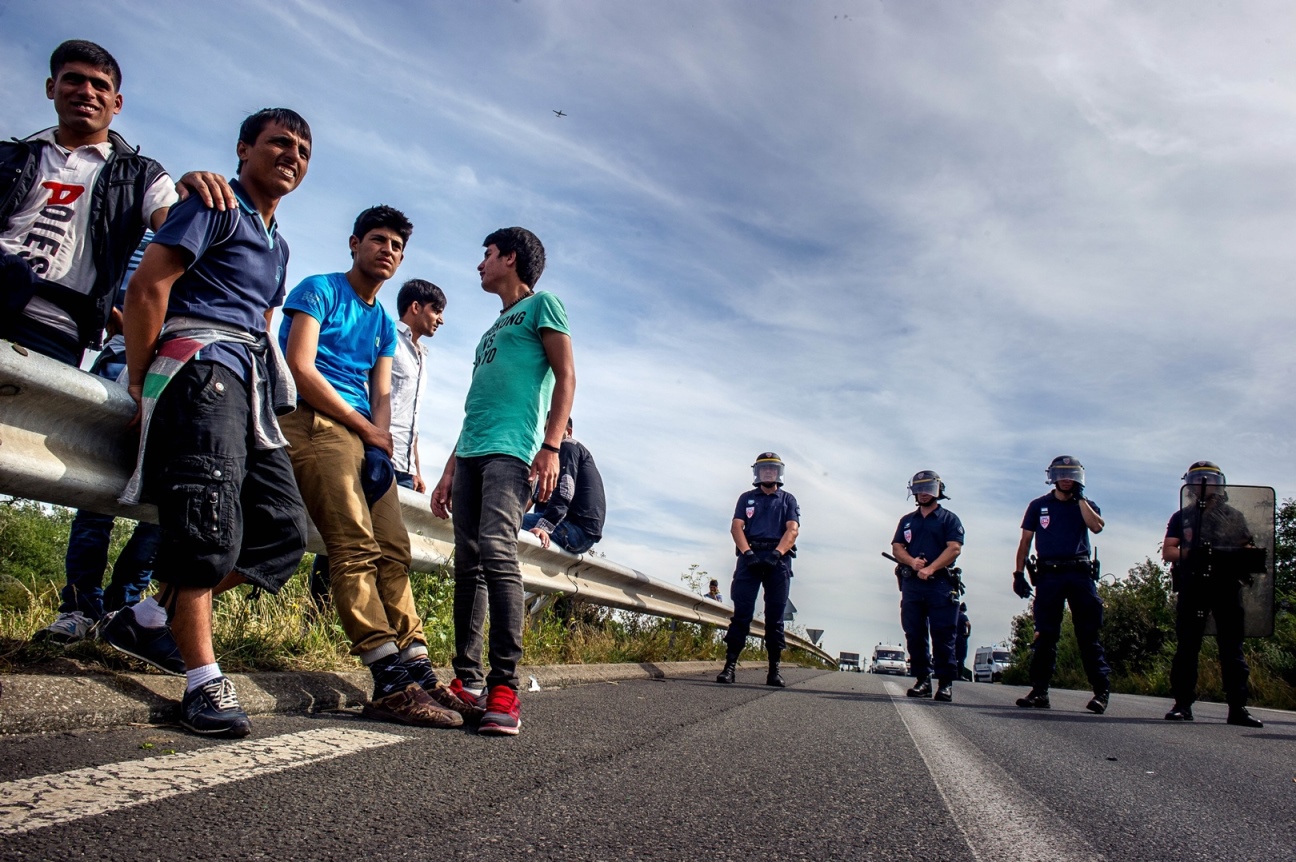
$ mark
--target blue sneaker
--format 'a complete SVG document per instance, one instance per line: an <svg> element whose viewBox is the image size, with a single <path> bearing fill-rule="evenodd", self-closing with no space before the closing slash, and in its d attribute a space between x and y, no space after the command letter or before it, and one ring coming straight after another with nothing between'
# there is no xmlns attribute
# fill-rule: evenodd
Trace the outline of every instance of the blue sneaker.
<svg viewBox="0 0 1296 862"><path fill-rule="evenodd" d="M55 621L35 634L33 640L40 641L47 641L60 644L69 644L85 639L95 622L79 611L73 611L59 614Z"/></svg>
<svg viewBox="0 0 1296 862"><path fill-rule="evenodd" d="M132 609L128 607L116 612L100 624L98 630L100 638L118 651L143 661L170 675L183 676L186 669L184 661L168 627L164 626L155 628L144 627L137 622Z"/></svg>
<svg viewBox="0 0 1296 862"><path fill-rule="evenodd" d="M239 704L232 681L223 675L185 693L181 706L181 724L187 729L197 734L208 736L221 736L240 738L248 736L251 730L250 720Z"/></svg>

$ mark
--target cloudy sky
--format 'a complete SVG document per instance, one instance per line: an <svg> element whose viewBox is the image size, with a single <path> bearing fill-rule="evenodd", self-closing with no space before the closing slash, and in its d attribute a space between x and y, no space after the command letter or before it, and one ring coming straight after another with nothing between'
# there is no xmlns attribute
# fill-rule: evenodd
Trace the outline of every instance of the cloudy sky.
<svg viewBox="0 0 1296 862"><path fill-rule="evenodd" d="M801 502L803 529L793 593L800 624L826 629L825 648L863 652L900 636L896 584L882 552L906 509L906 480L920 468L939 470L968 531L964 565L976 645L1007 637L1009 618L1025 606L1010 593L1012 559L1026 502L1045 492L1044 467L1059 453L1079 456L1109 526L1097 540L1105 570L1119 574L1156 552L1185 467L1201 457L1219 461L1233 482L1275 486L1280 497L1295 495L1291 278L1296 270L1296 50L1296 7L1284 3L780 2L522 2L164 4L110 0L48 4L0 0L0 134L21 137L55 122L43 90L49 52L65 37L98 40L123 64L125 109L113 127L177 174L194 168L232 171L237 126L249 111L282 104L301 111L315 131L311 172L278 213L293 251L289 280L347 267L346 239L356 212L377 202L401 207L417 225L399 278L428 277L449 294L448 322L435 338L421 458L433 481L457 434L475 343L499 310L475 277L481 239L493 228L520 223L543 239L550 263L538 286L561 296L571 317L578 372L575 426L601 466L609 490L608 557L669 581L696 563L728 585L733 559L727 524L758 452L773 449L788 462L787 487Z"/></svg>

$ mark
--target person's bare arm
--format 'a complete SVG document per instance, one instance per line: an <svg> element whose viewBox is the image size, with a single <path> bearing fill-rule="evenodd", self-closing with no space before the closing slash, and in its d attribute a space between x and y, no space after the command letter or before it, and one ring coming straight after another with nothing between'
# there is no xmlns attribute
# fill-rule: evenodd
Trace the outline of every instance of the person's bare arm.
<svg viewBox="0 0 1296 862"><path fill-rule="evenodd" d="M140 264L131 278L126 295L123 318L123 333L125 337L128 374L128 390L137 405L141 402L145 377L156 353L158 341L165 320L171 289L175 282L184 272L190 259L190 253L180 247L152 243L147 248ZM139 412L131 424L139 420Z"/></svg>
<svg viewBox="0 0 1296 862"><path fill-rule="evenodd" d="M739 554L746 554L751 548L744 531L745 522L740 519L733 519L731 525L731 534L736 548Z"/></svg>
<svg viewBox="0 0 1296 862"><path fill-rule="evenodd" d="M192 171L183 175L177 183L176 190L180 200L185 200L192 194L196 194L209 209L214 208L220 211L237 208L238 204L237 197L224 176L218 173L205 171Z"/></svg>
<svg viewBox="0 0 1296 862"><path fill-rule="evenodd" d="M546 357L555 377L555 381L544 438L544 443L557 451L560 447L573 402L576 383L574 361L570 337L565 333L550 329L541 329L540 334ZM542 448L537 453L531 465L529 480L538 483L538 499L542 502L547 502L556 484L559 470L559 452Z"/></svg>
<svg viewBox="0 0 1296 862"><path fill-rule="evenodd" d="M1092 533L1097 534L1101 532L1105 525L1104 519L1096 512L1086 499L1082 498L1079 502L1080 510L1085 524Z"/></svg>
<svg viewBox="0 0 1296 862"><path fill-rule="evenodd" d="M788 520L785 525L785 531L775 549L782 555L788 554L796 542L799 532L799 522Z"/></svg>
<svg viewBox="0 0 1296 862"><path fill-rule="evenodd" d="M1035 534L1031 531L1023 529L1016 552L1016 556L1014 572L1021 572L1025 571L1025 567L1031 543Z"/></svg>
<svg viewBox="0 0 1296 862"><path fill-rule="evenodd" d="M1177 563L1181 561L1182 557L1181 539L1166 537L1163 542L1162 551L1163 561L1170 563Z"/></svg>
<svg viewBox="0 0 1296 862"><path fill-rule="evenodd" d="M292 314L285 358L298 390L299 397L317 411L334 419L357 434L365 444L385 449L389 454L392 450L392 439L389 432L377 426L344 400L316 367L320 322L308 314L299 312Z"/></svg>
<svg viewBox="0 0 1296 862"><path fill-rule="evenodd" d="M391 371L393 361L392 357L380 357L371 372L369 382L369 391L372 423L379 428L390 431L391 413Z"/></svg>
<svg viewBox="0 0 1296 862"><path fill-rule="evenodd" d="M452 488L455 471L456 454L452 451L443 470L442 474L431 495L431 509L435 517L443 519L449 518L452 513Z"/></svg>
<svg viewBox="0 0 1296 862"><path fill-rule="evenodd" d="M962 543L955 541L948 541L946 547L936 559L918 571L919 577L924 580L930 577L937 571L952 565L961 553Z"/></svg>

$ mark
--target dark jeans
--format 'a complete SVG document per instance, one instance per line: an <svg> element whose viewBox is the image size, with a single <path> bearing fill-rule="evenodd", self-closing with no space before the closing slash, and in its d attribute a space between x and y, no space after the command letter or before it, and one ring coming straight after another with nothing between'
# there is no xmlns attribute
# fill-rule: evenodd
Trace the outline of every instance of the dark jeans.
<svg viewBox="0 0 1296 862"><path fill-rule="evenodd" d="M78 338L39 323L21 314L15 314L13 319L7 322L0 330L3 337L30 350L74 367L79 367L84 351Z"/></svg>
<svg viewBox="0 0 1296 862"><path fill-rule="evenodd" d="M946 576L934 576L924 581L915 575L902 579L901 622L910 656L912 673L918 680L934 675L943 683L950 683L958 677L955 653L959 599L952 581ZM930 649L928 639L930 629Z"/></svg>
<svg viewBox="0 0 1296 862"><path fill-rule="evenodd" d="M1096 583L1088 571L1041 573L1035 586L1036 592L1033 608L1037 636L1030 668L1030 678L1033 689L1044 691L1049 687L1056 663L1057 646L1060 636L1065 604L1070 605L1075 633L1084 668L1091 686L1095 692L1107 691L1109 687L1108 677L1110 672L1099 637L1103 621L1103 606L1097 592Z"/></svg>
<svg viewBox="0 0 1296 862"><path fill-rule="evenodd" d="M105 592L102 585L114 520L113 516L79 510L72 523L65 561L67 582L61 593L60 613L79 611L94 621L106 614L137 603L149 585L162 532L157 525L140 521L115 563L109 587Z"/></svg>
<svg viewBox="0 0 1296 862"><path fill-rule="evenodd" d="M731 595L734 605L734 611L725 638L728 656L736 658L744 647L754 615L757 593L763 586L764 594L766 645L767 652L781 652L786 647L784 618L790 590L791 568L786 557L773 566L750 561L744 556L739 557L731 586Z"/></svg>
<svg viewBox="0 0 1296 862"><path fill-rule="evenodd" d="M330 589L330 578L328 557L324 554L317 554L312 563L309 588L311 598L317 607L322 608L328 601ZM413 490L413 474L396 471L395 475L396 483L400 486Z"/></svg>
<svg viewBox="0 0 1296 862"><path fill-rule="evenodd" d="M214 361L190 361L165 387L152 414L145 460L144 485L146 497L158 507L162 536L155 569L155 579L183 588L212 588L233 570L241 573L252 584L276 594L300 563L306 539L306 514L286 449L256 449L247 386L234 372Z"/></svg>
<svg viewBox="0 0 1296 862"><path fill-rule="evenodd" d="M966 660L968 649L968 638L960 636L956 637L955 659L957 665L961 670L966 664Z"/></svg>
<svg viewBox="0 0 1296 862"><path fill-rule="evenodd" d="M480 688L483 683L482 647L487 608L491 619L489 646L490 673L483 678L487 686L507 685L517 689L516 668L521 659L524 610L522 579L517 557L517 545L523 514L530 499L529 465L510 455L494 455L471 458L457 458L452 490L453 523L455 539L455 593L454 598L455 654L452 663L457 677L469 688Z"/></svg>
<svg viewBox="0 0 1296 862"><path fill-rule="evenodd" d="M1213 613L1217 628L1217 643L1225 696L1231 706L1244 706L1248 699L1249 668L1243 655L1243 613L1239 584L1236 580L1217 577L1209 579L1193 578L1178 595L1176 611L1177 646L1171 669L1171 692L1176 702L1183 705L1190 705L1196 700L1199 656L1207 617Z"/></svg>
<svg viewBox="0 0 1296 862"><path fill-rule="evenodd" d="M589 539L583 530L574 524L564 520L558 524L550 534L551 540L570 553L578 555L585 553L595 544L595 540ZM524 516L521 529L528 531L535 527L542 517L542 513L530 512Z"/></svg>

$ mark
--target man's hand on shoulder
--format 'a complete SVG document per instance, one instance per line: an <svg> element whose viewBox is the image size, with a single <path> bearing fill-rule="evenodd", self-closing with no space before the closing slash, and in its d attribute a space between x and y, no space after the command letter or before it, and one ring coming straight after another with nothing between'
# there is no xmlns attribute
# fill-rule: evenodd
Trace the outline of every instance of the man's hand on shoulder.
<svg viewBox="0 0 1296 862"><path fill-rule="evenodd" d="M224 176L218 173L205 171L190 171L181 177L177 184L176 191L181 201L185 200L192 194L196 194L208 208L214 208L220 211L237 208L238 202L236 195Z"/></svg>

